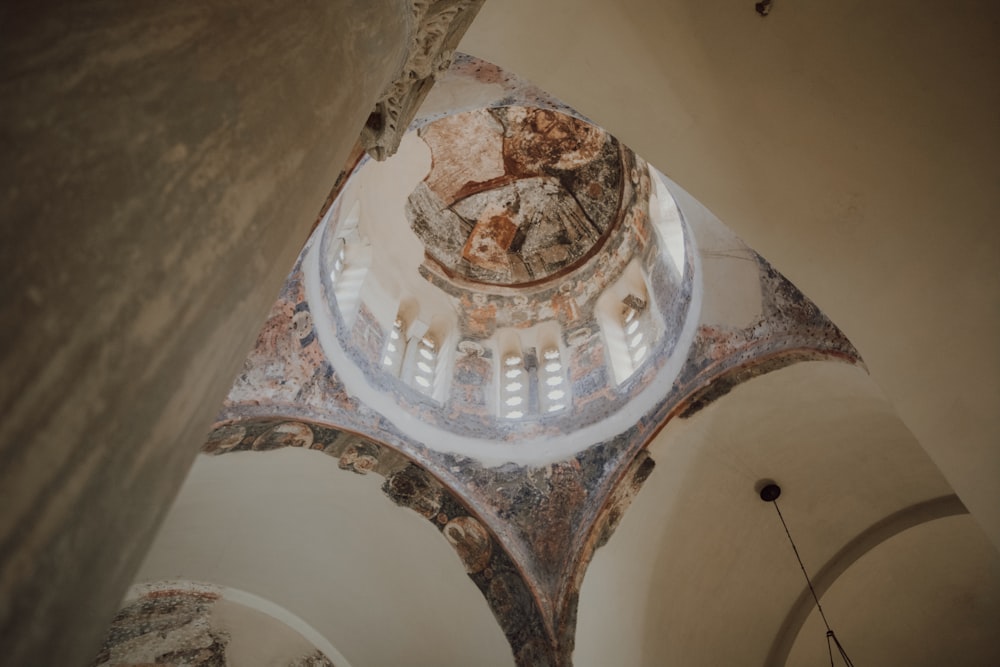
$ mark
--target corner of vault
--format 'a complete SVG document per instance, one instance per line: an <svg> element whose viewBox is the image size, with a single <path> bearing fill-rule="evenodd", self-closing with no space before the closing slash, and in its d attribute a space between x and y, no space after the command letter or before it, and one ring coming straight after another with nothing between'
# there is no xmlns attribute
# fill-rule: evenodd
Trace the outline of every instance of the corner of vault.
<svg viewBox="0 0 1000 667"><path fill-rule="evenodd" d="M491 64L460 53L432 90L395 156L380 164L362 156L331 202L285 284L203 450L214 455L296 448L332 455L344 471L381 474L383 494L432 523L451 545L500 624L519 664L570 664L580 586L594 550L607 542L655 463L645 448L670 419L691 417L742 382L801 360L826 359L861 365L856 349L816 306L681 188L573 109Z"/></svg>

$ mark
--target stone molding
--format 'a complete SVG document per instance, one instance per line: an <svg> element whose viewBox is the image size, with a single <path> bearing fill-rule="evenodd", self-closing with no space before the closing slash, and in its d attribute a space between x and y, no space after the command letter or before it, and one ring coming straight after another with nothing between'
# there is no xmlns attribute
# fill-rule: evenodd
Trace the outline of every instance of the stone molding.
<svg viewBox="0 0 1000 667"><path fill-rule="evenodd" d="M366 152L376 160L382 161L396 153L402 137L438 75L449 68L456 47L485 0L412 0L412 30L406 59L398 75L382 94L371 113L361 133L361 143Z"/></svg>

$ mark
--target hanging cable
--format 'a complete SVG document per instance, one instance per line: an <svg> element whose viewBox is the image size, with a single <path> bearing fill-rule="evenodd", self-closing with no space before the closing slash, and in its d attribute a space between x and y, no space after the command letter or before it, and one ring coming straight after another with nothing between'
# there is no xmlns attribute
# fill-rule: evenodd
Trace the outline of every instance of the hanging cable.
<svg viewBox="0 0 1000 667"><path fill-rule="evenodd" d="M855 667L830 626L800 555L777 503L777 499L780 495L782 489L776 484L770 483L761 488L759 493L762 500L772 503L794 553L820 616L826 629L827 644L831 667L834 667L833 649L831 643L836 646L839 654L847 667Z"/></svg>
<svg viewBox="0 0 1000 667"><path fill-rule="evenodd" d="M828 650L831 654L831 667L833 664L832 652L830 649L830 641L831 639L836 646L841 657L844 661L847 667L854 667L853 663L840 643L832 629L828 629L827 634L827 638Z"/></svg>

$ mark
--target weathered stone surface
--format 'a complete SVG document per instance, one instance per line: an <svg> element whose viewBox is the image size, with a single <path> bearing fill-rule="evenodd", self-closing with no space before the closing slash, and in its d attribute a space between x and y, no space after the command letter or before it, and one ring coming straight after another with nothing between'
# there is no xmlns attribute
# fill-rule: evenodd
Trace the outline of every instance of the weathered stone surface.
<svg viewBox="0 0 1000 667"><path fill-rule="evenodd" d="M385 160L396 152L403 135L438 75L449 68L455 48L485 0L412 0L412 13L409 49L399 75L385 90L370 115L362 131L361 142L366 151L377 160Z"/></svg>
<svg viewBox="0 0 1000 667"><path fill-rule="evenodd" d="M378 95L392 78L405 50L407 2L398 0L244 4L228 0L148 4L109 0L93 3L18 3L4 9L0 30L0 147L5 157L0 173L2 207L0 333L0 495L0 635L7 664L79 665L94 655L100 638L234 375Z"/></svg>

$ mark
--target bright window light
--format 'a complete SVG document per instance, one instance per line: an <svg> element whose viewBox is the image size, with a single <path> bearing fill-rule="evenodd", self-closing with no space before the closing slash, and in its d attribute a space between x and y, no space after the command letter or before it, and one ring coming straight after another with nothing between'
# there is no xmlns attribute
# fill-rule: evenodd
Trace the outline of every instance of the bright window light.
<svg viewBox="0 0 1000 667"><path fill-rule="evenodd" d="M524 367L524 357L520 354L509 353L502 357L501 380L499 390L499 397L501 404L501 414L508 419L519 419L524 416L528 398L528 381L527 372Z"/></svg>
<svg viewBox="0 0 1000 667"><path fill-rule="evenodd" d="M393 323L392 329L389 331L388 340L385 347L385 353L383 359L383 363L394 375L398 375L401 367L405 349L405 341L401 341L401 335L404 328L404 322L398 317Z"/></svg>
<svg viewBox="0 0 1000 667"><path fill-rule="evenodd" d="M543 351L542 356L545 361L540 370L539 383L547 389L540 397L540 410L546 413L554 413L566 408L566 402L562 399L566 398L566 380L564 372L564 367L560 359L561 355L560 350L556 347L550 347Z"/></svg>

